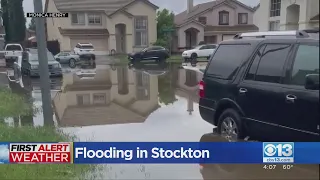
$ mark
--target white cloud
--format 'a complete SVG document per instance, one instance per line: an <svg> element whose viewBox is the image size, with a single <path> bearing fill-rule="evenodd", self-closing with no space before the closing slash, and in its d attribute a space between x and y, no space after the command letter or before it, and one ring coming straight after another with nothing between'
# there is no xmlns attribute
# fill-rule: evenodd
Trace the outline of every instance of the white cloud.
<svg viewBox="0 0 320 180"><path fill-rule="evenodd" d="M0 160L6 160L6 162L9 158L9 150L7 145L0 145Z"/></svg>

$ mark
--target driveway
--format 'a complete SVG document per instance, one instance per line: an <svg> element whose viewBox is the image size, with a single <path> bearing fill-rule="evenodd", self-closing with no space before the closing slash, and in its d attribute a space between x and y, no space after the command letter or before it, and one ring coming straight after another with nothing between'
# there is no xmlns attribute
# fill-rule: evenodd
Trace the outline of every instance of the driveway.
<svg viewBox="0 0 320 180"><path fill-rule="evenodd" d="M79 141L151 142L172 142L176 141L189 142L199 142L212 133L214 126L202 120L198 108L198 83L202 77L202 72L190 67L183 68L180 64L171 63L163 64L138 64L131 66L113 66L97 61L96 67L92 67L71 69L64 66L64 78L51 78L52 99L55 113L54 118L57 125L65 132L75 135ZM248 166L241 168L246 165L217 166L201 167L197 164L107 164L98 166L95 171L87 173L85 179L190 179L262 179L272 172L263 169L262 165ZM35 104L40 107L42 105L39 79L31 79L23 76L17 83L11 81L10 86L13 91L35 99ZM276 177L285 177L289 178L306 177L310 178L320 176L312 171L296 171L284 172L279 170L274 173ZM41 112L32 117L28 117L21 120L22 125L30 123L40 126L44 124ZM13 121L9 124L17 125Z"/></svg>

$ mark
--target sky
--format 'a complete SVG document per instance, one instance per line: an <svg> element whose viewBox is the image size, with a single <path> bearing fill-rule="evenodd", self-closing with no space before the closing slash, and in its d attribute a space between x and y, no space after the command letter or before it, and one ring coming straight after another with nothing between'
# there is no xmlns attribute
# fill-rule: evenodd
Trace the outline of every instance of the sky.
<svg viewBox="0 0 320 180"><path fill-rule="evenodd" d="M153 3L161 8L165 8L170 10L174 12L175 13L179 13L185 10L187 6L187 0L149 0ZM23 1L24 11L25 13L34 11L33 4L33 0L25 0ZM238 0L241 1L243 3L253 7L254 6L256 6L259 2L259 0ZM201 3L212 1L213 0L194 0L194 5ZM27 21L27 25L30 21L30 20L29 18ZM45 0L41 0L43 1L43 8Z"/></svg>

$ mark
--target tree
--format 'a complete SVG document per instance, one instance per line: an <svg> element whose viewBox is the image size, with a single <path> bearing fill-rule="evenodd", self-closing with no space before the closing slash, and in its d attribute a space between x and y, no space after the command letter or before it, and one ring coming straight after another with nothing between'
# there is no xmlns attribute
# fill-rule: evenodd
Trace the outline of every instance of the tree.
<svg viewBox="0 0 320 180"><path fill-rule="evenodd" d="M25 27L26 19L24 14L23 5L23 0L10 0L9 3L9 14L10 26L9 24L12 33L10 34L12 35L11 40L13 42L22 42L25 40L26 30L26 25Z"/></svg>
<svg viewBox="0 0 320 180"><path fill-rule="evenodd" d="M170 32L166 32L163 30L168 29L173 29L174 27L174 14L168 10L167 9L163 9L163 10L157 12L157 42L154 44L162 46L167 47L169 42L168 36Z"/></svg>
<svg viewBox="0 0 320 180"><path fill-rule="evenodd" d="M5 36L5 43L10 42L11 38L11 32L9 28L9 15L8 4L8 0L1 0L1 5L3 24L5 31L6 35Z"/></svg>
<svg viewBox="0 0 320 180"><path fill-rule="evenodd" d="M28 29L31 30L35 31L36 29L35 20L36 19L32 18L29 24L29 25Z"/></svg>

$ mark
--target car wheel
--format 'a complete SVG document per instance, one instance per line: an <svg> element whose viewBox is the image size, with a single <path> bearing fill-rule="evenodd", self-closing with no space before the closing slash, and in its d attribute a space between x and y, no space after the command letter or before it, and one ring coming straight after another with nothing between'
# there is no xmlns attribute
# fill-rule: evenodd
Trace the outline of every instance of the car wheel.
<svg viewBox="0 0 320 180"><path fill-rule="evenodd" d="M196 53L192 53L194 54L191 54L191 59L193 60L198 58L196 57L198 57Z"/></svg>
<svg viewBox="0 0 320 180"><path fill-rule="evenodd" d="M71 58L69 61L69 67L71 68L75 68L76 67L76 63L75 59Z"/></svg>
<svg viewBox="0 0 320 180"><path fill-rule="evenodd" d="M226 109L220 116L218 122L218 133L225 138L230 141L236 141L239 139L243 139L244 137L243 124L242 124L240 116L238 112L233 109Z"/></svg>

